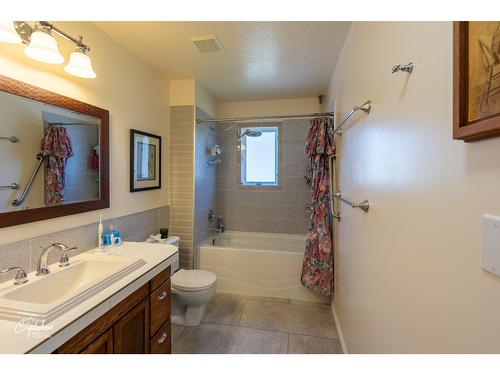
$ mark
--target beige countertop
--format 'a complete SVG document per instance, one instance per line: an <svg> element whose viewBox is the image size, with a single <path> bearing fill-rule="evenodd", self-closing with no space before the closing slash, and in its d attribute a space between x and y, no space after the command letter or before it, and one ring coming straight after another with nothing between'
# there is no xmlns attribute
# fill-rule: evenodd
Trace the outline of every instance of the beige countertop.
<svg viewBox="0 0 500 375"><path fill-rule="evenodd" d="M178 249L171 245L136 242L125 242L120 246L116 248L116 255L111 252L102 256L130 256L142 258L145 264L104 289L98 292L75 307L50 322L39 322L35 323L5 320L0 320L0 354L13 353L50 353L90 324L170 265L172 266L172 272L178 269L179 261ZM0 290L12 287L12 279L10 281L0 284ZM73 257L76 259L84 256L89 253L95 253L96 249ZM30 273L29 278L37 277ZM58 267L54 263L50 268Z"/></svg>

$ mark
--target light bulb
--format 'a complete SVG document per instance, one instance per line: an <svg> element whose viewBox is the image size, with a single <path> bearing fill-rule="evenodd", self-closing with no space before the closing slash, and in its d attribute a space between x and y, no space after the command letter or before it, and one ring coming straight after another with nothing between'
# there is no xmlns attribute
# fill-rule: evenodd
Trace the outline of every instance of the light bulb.
<svg viewBox="0 0 500 375"><path fill-rule="evenodd" d="M49 31L39 28L35 28L35 31L31 35L31 39L29 45L24 49L25 54L35 60L50 64L60 64L64 62L64 57L60 53L58 49L57 42L53 36L51 35Z"/></svg>
<svg viewBox="0 0 500 375"><path fill-rule="evenodd" d="M69 74L82 78L95 78L96 75L92 67L91 59L86 55L85 50L81 48L77 48L74 52L71 53L68 64L64 69Z"/></svg>
<svg viewBox="0 0 500 375"><path fill-rule="evenodd" d="M18 44L22 43L22 39L21 38L18 34L14 26L14 22L12 21L0 21L0 41L12 44Z"/></svg>

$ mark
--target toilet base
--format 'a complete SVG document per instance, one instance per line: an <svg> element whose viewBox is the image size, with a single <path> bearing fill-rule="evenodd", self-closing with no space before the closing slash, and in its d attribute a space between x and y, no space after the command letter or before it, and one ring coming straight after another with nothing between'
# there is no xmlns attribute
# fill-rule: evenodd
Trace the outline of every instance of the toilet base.
<svg viewBox="0 0 500 375"><path fill-rule="evenodd" d="M190 306L185 305L180 307L172 312L171 320L172 324L180 326L190 327L194 326L198 326L201 322L205 314L206 310L206 305Z"/></svg>

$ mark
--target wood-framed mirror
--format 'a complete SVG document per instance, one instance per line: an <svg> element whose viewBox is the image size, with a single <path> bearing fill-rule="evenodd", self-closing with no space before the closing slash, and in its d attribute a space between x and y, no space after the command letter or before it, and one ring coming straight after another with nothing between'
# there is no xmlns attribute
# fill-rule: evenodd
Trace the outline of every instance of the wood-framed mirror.
<svg viewBox="0 0 500 375"><path fill-rule="evenodd" d="M108 208L110 203L109 182L109 112L104 109L0 75L0 113L2 114L0 124L0 228L101 209Z"/></svg>

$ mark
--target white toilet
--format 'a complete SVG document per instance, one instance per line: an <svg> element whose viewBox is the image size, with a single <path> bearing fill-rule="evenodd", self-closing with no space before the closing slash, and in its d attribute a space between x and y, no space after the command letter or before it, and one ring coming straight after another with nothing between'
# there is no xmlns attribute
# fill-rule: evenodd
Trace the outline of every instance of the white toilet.
<svg viewBox="0 0 500 375"><path fill-rule="evenodd" d="M183 326L195 326L199 325L205 314L206 306L213 297L216 291L216 275L211 272L203 270L191 270L179 269L171 278L173 299L171 320L173 324ZM168 237L164 243L171 244L179 248L180 238L176 236L172 237Z"/></svg>

